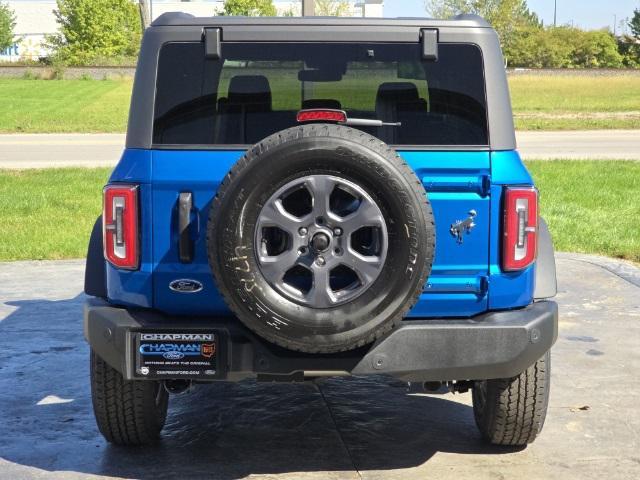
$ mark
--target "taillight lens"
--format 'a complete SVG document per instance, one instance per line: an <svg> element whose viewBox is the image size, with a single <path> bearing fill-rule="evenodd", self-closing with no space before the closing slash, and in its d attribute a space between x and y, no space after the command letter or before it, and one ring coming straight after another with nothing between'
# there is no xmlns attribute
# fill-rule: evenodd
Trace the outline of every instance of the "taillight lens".
<svg viewBox="0 0 640 480"><path fill-rule="evenodd" d="M109 185L104 188L103 227L103 242L105 259L118 268L134 270L138 268L139 264L138 219L138 187L134 185Z"/></svg>
<svg viewBox="0 0 640 480"><path fill-rule="evenodd" d="M323 121L328 122L345 123L347 120L347 116L345 112L341 110L325 109L310 109L299 111L296 118L298 123L312 122Z"/></svg>
<svg viewBox="0 0 640 480"><path fill-rule="evenodd" d="M538 191L534 188L507 188L505 192L504 210L503 270L512 271L524 269L535 261L537 252L538 218Z"/></svg>

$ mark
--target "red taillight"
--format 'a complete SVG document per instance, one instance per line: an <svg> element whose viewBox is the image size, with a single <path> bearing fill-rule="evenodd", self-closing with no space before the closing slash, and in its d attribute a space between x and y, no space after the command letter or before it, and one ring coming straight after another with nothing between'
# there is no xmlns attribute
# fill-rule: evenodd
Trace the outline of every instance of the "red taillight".
<svg viewBox="0 0 640 480"><path fill-rule="evenodd" d="M345 112L341 110L323 109L309 109L307 110L301 110L297 115L297 122L300 123L322 121L328 122L345 123L347 120L347 116Z"/></svg>
<svg viewBox="0 0 640 480"><path fill-rule="evenodd" d="M103 227L103 242L105 259L118 268L134 270L138 268L139 262L138 227L138 187L133 185L109 185L104 188Z"/></svg>
<svg viewBox="0 0 640 480"><path fill-rule="evenodd" d="M535 261L537 253L538 217L538 191L534 188L507 188L505 192L504 211L503 254L503 270L511 271L524 269Z"/></svg>

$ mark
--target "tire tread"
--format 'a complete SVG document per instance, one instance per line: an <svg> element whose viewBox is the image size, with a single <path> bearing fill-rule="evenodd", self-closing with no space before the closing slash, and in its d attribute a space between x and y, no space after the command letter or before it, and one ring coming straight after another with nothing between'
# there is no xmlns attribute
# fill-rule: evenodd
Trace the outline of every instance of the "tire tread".
<svg viewBox="0 0 640 480"><path fill-rule="evenodd" d="M126 381L121 374L110 366L92 351L91 356L91 381L92 401L97 424L100 431L108 442L120 445L139 445L151 443L157 440L166 418L167 408L167 394L162 394L160 405L155 405L155 382L149 381Z"/></svg>
<svg viewBox="0 0 640 480"><path fill-rule="evenodd" d="M483 380L486 391L486 402L480 401L480 395L474 387L473 396L473 404L475 420L484 438L492 444L508 446L522 446L533 442L543 428L548 405L550 381L550 355L548 351L543 357L518 376L506 379Z"/></svg>

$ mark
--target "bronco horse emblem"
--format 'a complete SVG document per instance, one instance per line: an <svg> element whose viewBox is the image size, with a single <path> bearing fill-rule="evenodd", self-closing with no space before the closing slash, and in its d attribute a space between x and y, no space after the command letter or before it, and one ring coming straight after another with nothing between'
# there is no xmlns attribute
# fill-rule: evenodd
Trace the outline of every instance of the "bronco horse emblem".
<svg viewBox="0 0 640 480"><path fill-rule="evenodd" d="M474 220L478 213L474 210L469 210L469 217L466 219L457 221L451 225L450 230L451 235L455 237L458 244L463 244L463 234L470 234L472 229L476 226Z"/></svg>

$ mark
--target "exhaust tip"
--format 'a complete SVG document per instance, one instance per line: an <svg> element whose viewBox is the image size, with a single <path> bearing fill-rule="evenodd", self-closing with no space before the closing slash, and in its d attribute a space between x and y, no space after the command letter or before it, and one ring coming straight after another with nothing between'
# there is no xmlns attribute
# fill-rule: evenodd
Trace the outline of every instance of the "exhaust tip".
<svg viewBox="0 0 640 480"><path fill-rule="evenodd" d="M423 386L426 392L433 393L439 392L442 388L444 383L436 381L431 381L429 382L424 382Z"/></svg>
<svg viewBox="0 0 640 480"><path fill-rule="evenodd" d="M184 393L191 388L192 384L192 380L165 380L163 383L165 390L169 393L173 395L178 395Z"/></svg>

